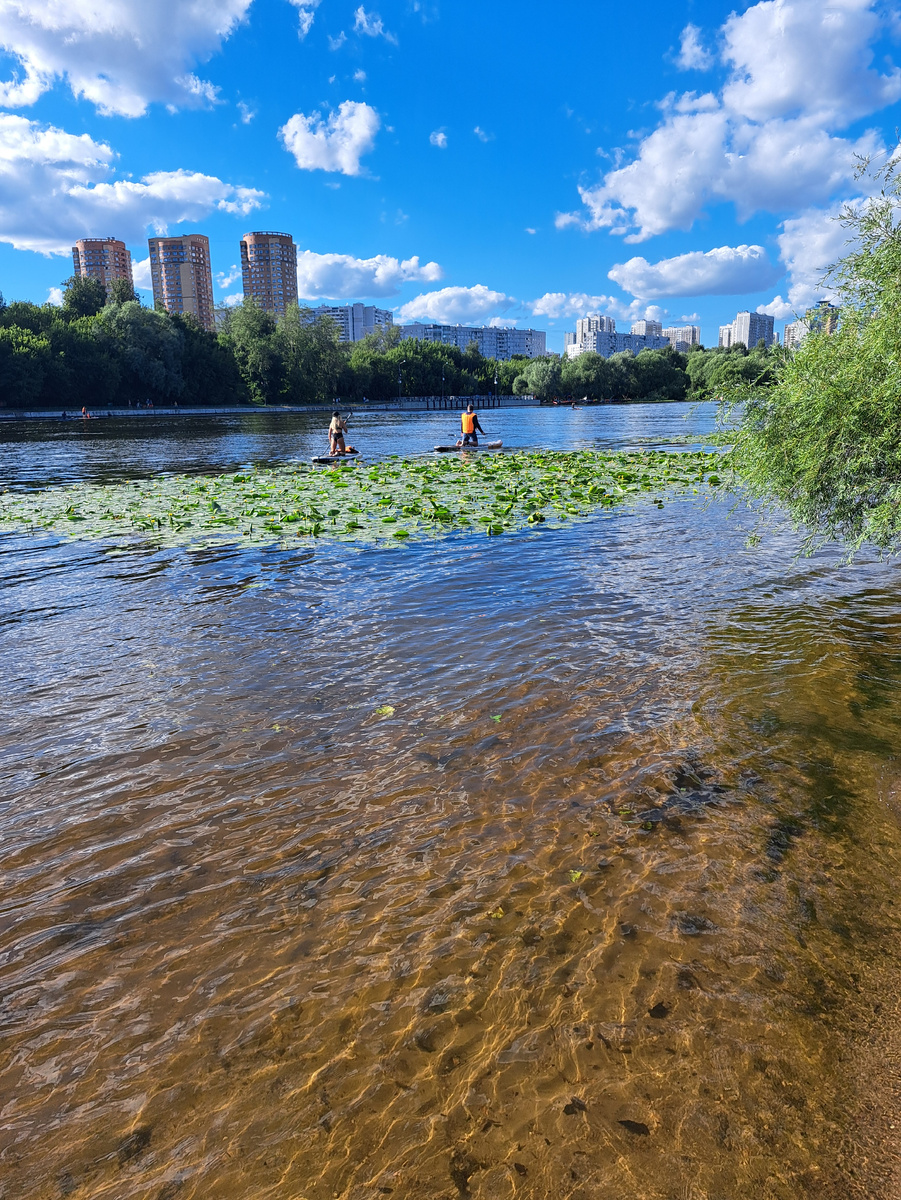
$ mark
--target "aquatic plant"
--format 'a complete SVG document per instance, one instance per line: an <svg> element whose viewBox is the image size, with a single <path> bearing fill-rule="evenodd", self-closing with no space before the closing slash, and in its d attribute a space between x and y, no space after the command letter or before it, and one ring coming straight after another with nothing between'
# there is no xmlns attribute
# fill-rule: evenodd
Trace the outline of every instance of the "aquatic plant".
<svg viewBox="0 0 901 1200"><path fill-rule="evenodd" d="M644 495L660 506L669 495L697 493L705 483L716 484L725 459L718 453L524 451L504 454L404 459L395 456L369 465L355 460L326 469L300 464L219 475L174 475L107 485L84 483L29 492L0 493L0 530L57 532L76 537L122 541L149 540L165 545L250 540L258 543L318 537L365 543L432 537L452 531L475 530L494 536L530 527L550 528Z"/></svg>

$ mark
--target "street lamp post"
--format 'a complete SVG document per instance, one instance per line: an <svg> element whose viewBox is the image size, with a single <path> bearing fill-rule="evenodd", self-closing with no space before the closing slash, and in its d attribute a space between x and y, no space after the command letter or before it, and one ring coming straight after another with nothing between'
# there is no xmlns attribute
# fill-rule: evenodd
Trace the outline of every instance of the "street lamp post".
<svg viewBox="0 0 901 1200"><path fill-rule="evenodd" d="M401 360L398 365L398 400L400 404L402 395L402 381L401 366L408 360Z"/></svg>

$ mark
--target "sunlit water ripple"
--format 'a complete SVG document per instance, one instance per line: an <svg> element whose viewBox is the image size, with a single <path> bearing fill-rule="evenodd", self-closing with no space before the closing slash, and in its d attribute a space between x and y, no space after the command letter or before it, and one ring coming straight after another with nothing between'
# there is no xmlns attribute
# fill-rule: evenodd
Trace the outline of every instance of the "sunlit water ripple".
<svg viewBox="0 0 901 1200"><path fill-rule="evenodd" d="M471 534L380 550L322 546L161 550L3 536L0 623L5 706L0 752L3 890L0 899L0 1196L5 1200L197 1200L556 1197L691 1200L898 1197L896 1138L899 835L896 767L901 640L897 568L864 557L848 568L831 552L798 562L794 536L780 532L748 550L750 515L698 499L604 513L575 527L490 539ZM51 445L57 434L1 432L0 461L8 485L278 462L311 449L312 421L260 416L139 440L133 426ZM496 415L510 444L618 445L712 428L710 412L647 407ZM401 431L428 446L441 418L368 425L378 453L396 452Z"/></svg>

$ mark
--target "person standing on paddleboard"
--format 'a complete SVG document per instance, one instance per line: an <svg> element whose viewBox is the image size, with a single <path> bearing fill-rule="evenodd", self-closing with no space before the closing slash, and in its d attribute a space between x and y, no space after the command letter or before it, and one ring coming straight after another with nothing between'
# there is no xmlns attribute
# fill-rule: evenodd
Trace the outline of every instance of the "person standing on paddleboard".
<svg viewBox="0 0 901 1200"><path fill-rule="evenodd" d="M466 445L470 444L478 446L478 442L477 431L485 435L485 432L481 426L477 415L474 410L472 403L469 403L465 411L461 415L462 441L458 445Z"/></svg>
<svg viewBox="0 0 901 1200"><path fill-rule="evenodd" d="M334 410L332 416L328 431L331 455L342 454L346 452L345 440L344 435L347 430L347 422L341 416L339 410Z"/></svg>

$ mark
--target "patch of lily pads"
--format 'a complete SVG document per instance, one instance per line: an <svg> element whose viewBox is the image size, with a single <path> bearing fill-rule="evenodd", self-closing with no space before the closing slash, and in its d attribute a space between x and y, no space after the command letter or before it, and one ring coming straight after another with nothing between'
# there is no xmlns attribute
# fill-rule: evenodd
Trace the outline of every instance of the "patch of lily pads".
<svg viewBox="0 0 901 1200"><path fill-rule="evenodd" d="M661 506L668 497L696 494L719 484L724 462L722 454L707 452L527 451L436 459L394 457L367 465L355 460L326 469L300 464L213 476L172 475L109 485L82 483L24 493L0 493L0 530L44 532L123 543L142 540L164 545L236 542L270 543L309 538L324 538L368 544L431 538L455 531L471 530L495 536L535 527L551 528L642 497Z"/></svg>

